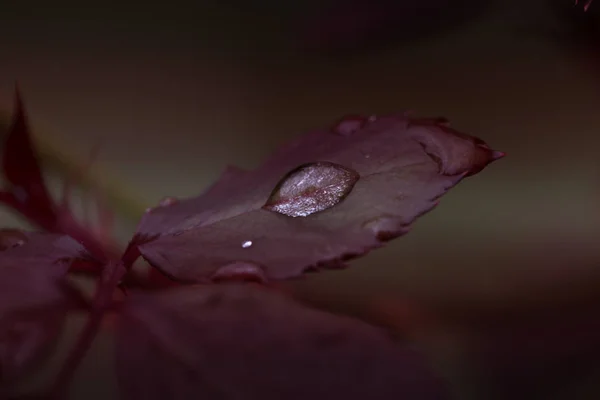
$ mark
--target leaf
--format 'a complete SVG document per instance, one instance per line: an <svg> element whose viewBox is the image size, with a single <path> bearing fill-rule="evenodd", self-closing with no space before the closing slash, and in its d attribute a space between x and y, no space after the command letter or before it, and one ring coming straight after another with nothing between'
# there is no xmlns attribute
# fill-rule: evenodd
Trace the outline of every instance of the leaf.
<svg viewBox="0 0 600 400"><path fill-rule="evenodd" d="M444 119L416 119L401 115L366 119L358 129L349 130L342 120L332 131L317 131L303 136L280 149L259 168L251 172L230 166L215 184L200 196L151 209L143 217L134 240L144 258L169 276L182 281L205 282L219 275L219 270L237 262L254 264L260 268L267 279L283 279L297 276L308 269L343 266L345 260L362 255L386 241L406 233L414 219L437 206L437 199L466 176L472 175L505 154L491 150L482 140L451 130ZM275 205L282 201L289 212L274 212ZM305 214L306 204L313 204L313 211ZM292 179L296 183L286 186L285 179ZM275 193L281 187L287 188L282 193Z"/></svg>
<svg viewBox="0 0 600 400"><path fill-rule="evenodd" d="M9 193L14 196L14 200L27 204L35 205L39 213L44 212L45 218L50 219L53 213L54 203L45 184L41 170L40 163L32 141L30 130L24 106L20 95L17 89L15 96L15 109L5 142L3 153L3 173L12 186Z"/></svg>
<svg viewBox="0 0 600 400"><path fill-rule="evenodd" d="M594 0L584 0L586 1L582 1L583 7L583 9L586 13ZM579 4L579 0L575 0L575 5L578 6Z"/></svg>
<svg viewBox="0 0 600 400"><path fill-rule="evenodd" d="M46 269L48 265L54 265L53 270L61 275L67 272L70 262L83 261L89 261L93 263L94 259L82 245L69 236L59 234L49 233L18 231L13 229L2 229L0 232L0 237L3 243L7 243L9 240L13 242L12 246L4 249L0 254L0 268L5 265L13 265L30 266L36 268L42 268Z"/></svg>
<svg viewBox="0 0 600 400"><path fill-rule="evenodd" d="M71 262L75 260L88 258L83 248L71 238L60 235L3 230L0 236L4 245L13 243L0 252L0 398L4 388L22 376L32 364L45 354L56 339L62 328L67 311L73 306L76 300L70 296L65 288L63 278Z"/></svg>
<svg viewBox="0 0 600 400"><path fill-rule="evenodd" d="M400 346L378 329L356 320L306 308L281 295L254 285L230 284L172 289L158 294L134 294L125 306L116 333L117 375L123 399L242 399L246 400L293 399L446 399L446 386L433 375L416 353Z"/></svg>

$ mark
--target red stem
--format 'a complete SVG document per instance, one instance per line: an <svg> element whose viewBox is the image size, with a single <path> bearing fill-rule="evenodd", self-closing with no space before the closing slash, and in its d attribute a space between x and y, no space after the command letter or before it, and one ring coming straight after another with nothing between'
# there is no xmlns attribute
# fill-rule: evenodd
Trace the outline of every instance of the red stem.
<svg viewBox="0 0 600 400"><path fill-rule="evenodd" d="M74 346L68 355L61 369L58 374L51 391L51 397L58 399L65 397L69 385L74 374L96 337L100 329L104 315L113 306L113 297L114 291L124 274L126 270L123 263L109 262L103 272L102 277L97 287L93 302L93 306L85 325Z"/></svg>

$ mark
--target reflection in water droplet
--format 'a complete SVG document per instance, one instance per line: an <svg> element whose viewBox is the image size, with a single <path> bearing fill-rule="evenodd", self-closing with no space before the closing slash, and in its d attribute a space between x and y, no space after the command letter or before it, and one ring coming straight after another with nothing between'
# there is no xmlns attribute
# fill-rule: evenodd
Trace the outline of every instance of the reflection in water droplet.
<svg viewBox="0 0 600 400"><path fill-rule="evenodd" d="M159 206L164 207L170 206L177 203L178 201L179 200L175 197L169 196L164 198L159 202Z"/></svg>
<svg viewBox="0 0 600 400"><path fill-rule="evenodd" d="M242 244L242 248L248 248L252 246L253 244L253 242L249 240L248 241L244 241Z"/></svg>
<svg viewBox="0 0 600 400"><path fill-rule="evenodd" d="M356 115L351 115L345 117L335 124L332 130L335 133L342 136L348 136L361 129L365 126L367 120L365 117Z"/></svg>
<svg viewBox="0 0 600 400"><path fill-rule="evenodd" d="M266 275L261 267L254 263L246 261L237 261L225 265L216 270L213 274L211 278L214 282L221 281L250 281L263 283L267 281Z"/></svg>
<svg viewBox="0 0 600 400"><path fill-rule="evenodd" d="M342 201L351 191L360 176L356 171L331 162L317 162L301 166L290 172L280 181L263 207L265 209L293 217L304 217L330 208Z"/></svg>

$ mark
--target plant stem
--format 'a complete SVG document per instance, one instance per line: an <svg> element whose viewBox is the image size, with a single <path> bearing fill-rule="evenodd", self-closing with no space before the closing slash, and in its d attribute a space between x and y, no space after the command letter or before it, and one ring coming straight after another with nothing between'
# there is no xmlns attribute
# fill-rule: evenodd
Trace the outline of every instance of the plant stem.
<svg viewBox="0 0 600 400"><path fill-rule="evenodd" d="M50 391L51 398L60 399L65 397L70 383L76 370L89 350L100 329L104 315L109 310L112 305L114 291L124 274L126 270L122 263L113 261L106 265L97 287L93 302L93 307L89 315L85 325L74 346L68 355Z"/></svg>

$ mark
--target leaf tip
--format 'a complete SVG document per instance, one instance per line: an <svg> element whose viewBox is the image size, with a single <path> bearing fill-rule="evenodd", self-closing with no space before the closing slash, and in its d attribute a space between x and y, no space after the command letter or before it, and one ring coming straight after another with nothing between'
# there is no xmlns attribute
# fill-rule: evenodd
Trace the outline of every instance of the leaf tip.
<svg viewBox="0 0 600 400"><path fill-rule="evenodd" d="M492 151L490 156L491 160L491 161L495 161L505 157L506 155L506 153L501 151L494 151L496 150Z"/></svg>

